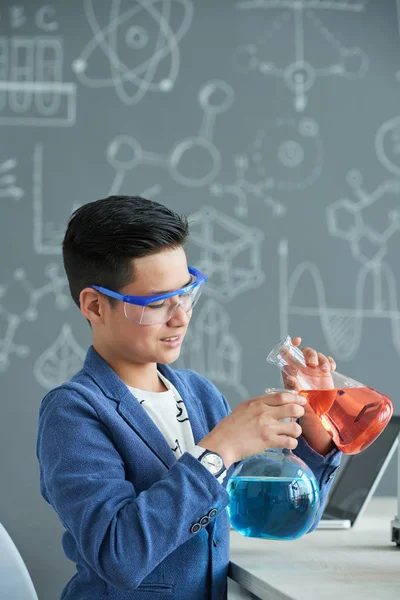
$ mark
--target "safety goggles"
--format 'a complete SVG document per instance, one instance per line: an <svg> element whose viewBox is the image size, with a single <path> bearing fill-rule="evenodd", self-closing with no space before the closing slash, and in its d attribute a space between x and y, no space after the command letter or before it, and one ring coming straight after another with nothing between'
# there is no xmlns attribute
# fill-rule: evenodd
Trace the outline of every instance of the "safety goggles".
<svg viewBox="0 0 400 600"><path fill-rule="evenodd" d="M201 294L202 286L207 280L207 276L202 273L193 267L188 266L188 270L191 276L192 280L189 284L177 290L156 295L144 296L135 296L125 295L108 289L101 286L93 285L87 286L96 290L105 295L124 302L124 313L127 319L141 325L149 325L164 324L170 320L180 307L186 312L191 311L197 302Z"/></svg>

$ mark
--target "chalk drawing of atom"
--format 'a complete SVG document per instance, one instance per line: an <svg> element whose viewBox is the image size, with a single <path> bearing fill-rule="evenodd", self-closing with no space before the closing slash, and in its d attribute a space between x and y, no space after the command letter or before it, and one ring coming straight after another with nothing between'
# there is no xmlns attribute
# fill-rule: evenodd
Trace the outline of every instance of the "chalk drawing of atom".
<svg viewBox="0 0 400 600"><path fill-rule="evenodd" d="M120 100L125 104L131 106L137 104L148 91L165 92L172 90L179 72L180 60L179 43L190 28L193 18L193 7L192 0L129 0L130 8L122 10L122 5L128 0L113 0L109 3L97 3L96 8L109 9L108 24L102 28L94 9L95 0L84 0L84 9L93 37L84 48L80 56L73 62L72 67L81 83L92 88L105 88L113 86ZM171 23L178 20L179 24L173 29Z"/></svg>

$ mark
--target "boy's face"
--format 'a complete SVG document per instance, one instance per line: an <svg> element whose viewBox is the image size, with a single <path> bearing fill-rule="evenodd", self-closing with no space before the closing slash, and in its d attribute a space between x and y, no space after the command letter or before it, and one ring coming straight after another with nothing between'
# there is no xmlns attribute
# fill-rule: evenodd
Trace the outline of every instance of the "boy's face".
<svg viewBox="0 0 400 600"><path fill-rule="evenodd" d="M152 325L140 325L127 319L124 312L124 303L118 301L112 308L103 295L99 300L101 307L102 318L98 324L92 322L94 336L97 342L117 359L134 364L160 363L169 364L176 360L179 356L183 340L193 311L186 312L180 307L167 323ZM149 295L177 290L188 284L190 280L185 252L182 247L164 250L154 255L140 258L134 260L134 272L133 283L129 284L119 291L124 294L135 296Z"/></svg>

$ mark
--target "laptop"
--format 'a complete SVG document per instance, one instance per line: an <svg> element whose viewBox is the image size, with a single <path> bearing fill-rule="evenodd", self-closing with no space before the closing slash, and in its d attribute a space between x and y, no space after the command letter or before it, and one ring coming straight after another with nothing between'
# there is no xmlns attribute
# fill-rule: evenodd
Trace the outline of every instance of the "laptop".
<svg viewBox="0 0 400 600"><path fill-rule="evenodd" d="M392 417L389 423L373 444L359 454L343 456L341 465L329 496L328 501L317 529L348 529L353 527L365 509L388 465L397 447L400 430L400 415Z"/></svg>

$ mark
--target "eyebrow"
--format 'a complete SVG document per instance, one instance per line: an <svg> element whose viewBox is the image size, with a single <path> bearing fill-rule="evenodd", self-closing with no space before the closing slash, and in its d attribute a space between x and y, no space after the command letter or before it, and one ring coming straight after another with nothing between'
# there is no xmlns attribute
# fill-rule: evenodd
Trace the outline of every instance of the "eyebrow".
<svg viewBox="0 0 400 600"><path fill-rule="evenodd" d="M163 290L165 291L157 290L152 290L148 295L161 295L167 293L169 293L175 290ZM190 278L187 283L186 283L178 289L181 289L189 285L193 281L193 277L191 275Z"/></svg>

